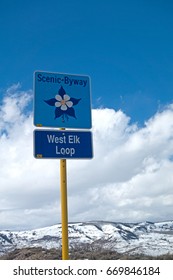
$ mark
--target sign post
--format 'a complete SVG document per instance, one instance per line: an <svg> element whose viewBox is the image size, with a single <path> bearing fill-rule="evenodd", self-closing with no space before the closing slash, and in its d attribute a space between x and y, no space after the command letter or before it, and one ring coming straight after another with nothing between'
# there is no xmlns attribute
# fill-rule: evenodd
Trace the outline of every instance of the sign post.
<svg viewBox="0 0 173 280"><path fill-rule="evenodd" d="M67 260L69 259L68 244L68 213L67 194L67 180L66 163L66 159L61 159L60 162L60 182L61 200L61 214L62 232L62 258L63 260Z"/></svg>
<svg viewBox="0 0 173 280"><path fill-rule="evenodd" d="M61 202L61 215L62 233L62 260L68 260L69 258L68 233L68 211L67 192L67 174L66 159L60 159L60 184ZM61 130L66 130L63 128L61 128Z"/></svg>
<svg viewBox="0 0 173 280"><path fill-rule="evenodd" d="M34 125L38 127L51 127L60 128L60 131L41 130L39 129L34 131L34 154L35 158L56 158L60 159L60 181L61 203L62 242L62 260L69 260L68 243L68 215L67 192L67 180L66 159L85 158L93 158L92 145L92 136L90 131L67 131L64 129L68 128L91 129L91 108L90 85L90 78L86 76L75 75L59 73L53 73L42 71L35 71L34 76Z"/></svg>

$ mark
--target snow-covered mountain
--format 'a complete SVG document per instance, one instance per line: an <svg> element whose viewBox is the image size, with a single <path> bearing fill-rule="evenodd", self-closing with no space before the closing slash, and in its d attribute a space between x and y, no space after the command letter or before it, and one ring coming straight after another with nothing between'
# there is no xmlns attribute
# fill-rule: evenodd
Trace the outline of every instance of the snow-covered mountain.
<svg viewBox="0 0 173 280"><path fill-rule="evenodd" d="M160 222L154 223L150 222L136 223L120 223L112 222L97 221L93 222L69 223L69 246L72 248L83 246L87 246L99 249L99 248L113 250L122 253L139 254L143 254L155 256L168 253L173 254L173 221ZM34 230L24 231L10 231L6 230L0 231L0 253L1 255L16 248L32 247L55 248L61 248L61 224Z"/></svg>

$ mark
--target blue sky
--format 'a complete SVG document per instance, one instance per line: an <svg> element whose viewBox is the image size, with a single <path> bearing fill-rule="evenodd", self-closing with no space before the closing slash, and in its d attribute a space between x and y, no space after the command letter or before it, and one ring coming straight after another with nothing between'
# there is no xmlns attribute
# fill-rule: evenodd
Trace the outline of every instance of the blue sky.
<svg viewBox="0 0 173 280"><path fill-rule="evenodd" d="M145 220L156 221L172 219L173 207L173 96L173 2L169 0L130 0L90 0L86 1L78 0L60 0L39 1L1 0L0 7L0 144L0 219L1 229L28 229L51 225L61 221L59 182L59 160L51 160L35 159L33 155L33 79L34 71L38 70L90 76L92 93L92 118L93 146L94 156L92 160L68 160L68 192L69 222L100 220L132 222ZM49 108L54 117L55 108L45 105ZM75 92L71 97L78 98Z"/></svg>
<svg viewBox="0 0 173 280"><path fill-rule="evenodd" d="M62 1L56 0L44 1L22 1L18 0L14 1L2 0L0 11L0 36L1 40L0 69L1 73L0 78L1 90L15 83L20 82L23 89L31 89L33 84L33 71L38 70L66 73L90 75L92 84L92 103L94 108L101 107L106 107L123 110L134 121L142 124L159 109L172 102L173 82L173 35L172 31L173 25L173 4L171 0L161 1L124 0L120 1L108 0L92 0L86 1L76 0L72 1L68 0Z"/></svg>

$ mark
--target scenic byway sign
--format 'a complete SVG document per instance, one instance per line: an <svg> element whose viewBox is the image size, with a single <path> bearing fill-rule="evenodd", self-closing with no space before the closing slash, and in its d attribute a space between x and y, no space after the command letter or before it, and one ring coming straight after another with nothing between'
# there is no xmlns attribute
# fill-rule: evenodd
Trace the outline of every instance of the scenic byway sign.
<svg viewBox="0 0 173 280"><path fill-rule="evenodd" d="M39 129L34 131L34 156L37 158L47 158L68 159L83 158L88 159L93 157L92 144L92 135L90 131L72 131L74 130L69 131L63 130L60 131L44 130Z"/></svg>
<svg viewBox="0 0 173 280"><path fill-rule="evenodd" d="M68 128L80 128L91 129L91 109L90 86L90 78L87 76L83 76L67 74L57 73L52 73L40 71L36 71L34 74L34 125L38 127L45 127Z"/></svg>
<svg viewBox="0 0 173 280"><path fill-rule="evenodd" d="M49 127L60 128L60 130L46 130L38 129L34 131L34 157L38 159L44 159L49 158L60 159L60 177L61 199L62 221L62 260L69 260L68 247L68 223L67 192L66 159L90 159L93 157L92 138L92 132L87 130L91 128L91 109L90 86L90 78L87 76L81 76L68 74L44 72L42 71L35 71L34 76L34 125L38 127ZM81 128L86 129L85 131L77 130L66 130L66 128L82 129Z"/></svg>

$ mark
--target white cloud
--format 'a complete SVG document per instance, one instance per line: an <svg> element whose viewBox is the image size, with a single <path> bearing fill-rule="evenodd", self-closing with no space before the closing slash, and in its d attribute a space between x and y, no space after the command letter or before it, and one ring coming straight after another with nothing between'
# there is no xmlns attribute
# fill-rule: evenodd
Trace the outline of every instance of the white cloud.
<svg viewBox="0 0 173 280"><path fill-rule="evenodd" d="M93 110L93 130L94 158L90 160L67 160L68 184L69 221L103 220L122 221L128 221L159 220L172 219L173 206L173 164L172 160L173 152L173 104L169 106L148 120L142 128L130 123L130 118L121 111L116 111L107 108ZM0 176L1 180L0 189L0 214L1 228L11 229L34 228L54 224L61 221L59 175L59 160L38 160L33 157L33 120L32 112L28 112L27 107L32 102L32 91L21 91L19 84L11 87L5 92L0 107Z"/></svg>

